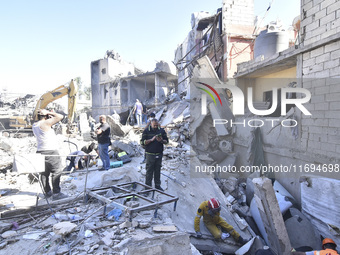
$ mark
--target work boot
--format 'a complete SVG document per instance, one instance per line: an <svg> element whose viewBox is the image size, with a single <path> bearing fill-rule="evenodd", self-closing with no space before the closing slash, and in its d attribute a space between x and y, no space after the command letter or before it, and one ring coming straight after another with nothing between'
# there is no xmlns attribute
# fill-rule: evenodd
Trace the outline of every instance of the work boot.
<svg viewBox="0 0 340 255"><path fill-rule="evenodd" d="M44 198L49 198L53 195L52 191L50 191L44 194Z"/></svg>
<svg viewBox="0 0 340 255"><path fill-rule="evenodd" d="M249 240L247 239L245 239L240 236L238 240L238 244L239 243L242 245L246 244Z"/></svg>
<svg viewBox="0 0 340 255"><path fill-rule="evenodd" d="M163 191L164 193L164 189L160 186L156 187L154 187L160 191Z"/></svg>
<svg viewBox="0 0 340 255"><path fill-rule="evenodd" d="M60 192L58 193L56 193L52 195L52 200L58 200L68 198L68 196L67 195Z"/></svg>

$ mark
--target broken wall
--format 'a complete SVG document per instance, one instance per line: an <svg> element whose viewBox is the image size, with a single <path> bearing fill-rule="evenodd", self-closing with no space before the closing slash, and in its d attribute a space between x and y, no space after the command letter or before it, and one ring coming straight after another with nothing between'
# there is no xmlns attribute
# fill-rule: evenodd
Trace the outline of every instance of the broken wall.
<svg viewBox="0 0 340 255"><path fill-rule="evenodd" d="M290 166L294 167L307 166L311 163L317 166L324 164L329 168L339 161L340 143L338 132L340 121L339 104L338 99L340 94L339 79L340 71L339 66L340 62L340 35L334 31L339 31L340 21L338 1L317 1L307 0L301 2L301 34L302 42L294 49L289 49L267 61L268 70L265 74L275 75L274 69L283 70L286 65L286 71L296 69L296 87L307 89L311 94L311 100L304 105L312 115L306 115L296 109L294 115L298 124L295 129L284 128L280 125L276 127L270 132L271 127L266 126L261 127L264 144L265 157L268 164ZM289 191L300 201L300 186L298 180L301 175L306 174L320 175L324 177L335 177L330 171L316 172L305 172L298 174L299 168L297 171L288 175L283 173L275 173L276 177L286 176L282 182ZM243 127L237 129L234 141L238 152L242 154L247 153L247 140L250 135L249 130ZM242 64L242 68L248 67L251 79L255 80L256 75L264 72L264 64L260 62L256 65L252 62ZM241 157L239 165L249 163ZM292 59L296 62L296 67L292 67ZM261 93L256 94L257 99L261 98ZM284 119L278 117L278 123ZM237 121L244 121L240 117ZM279 72L282 78L283 71ZM247 89L244 84L243 90ZM251 118L246 118L246 122ZM278 60L281 56L282 61Z"/></svg>
<svg viewBox="0 0 340 255"><path fill-rule="evenodd" d="M255 38L253 37L254 29L254 23L255 19L254 14L254 0L243 0L239 1L229 0L223 0L222 13L222 30L224 35L223 38L224 49L223 62L223 80L225 81L229 78L234 76L234 74L237 70L237 63L248 61L253 58L253 41Z"/></svg>
<svg viewBox="0 0 340 255"><path fill-rule="evenodd" d="M133 64L127 63L121 60L110 58L105 58L95 61L91 62L91 80L92 102L92 112L93 116L97 120L99 115L104 114L108 115L112 114L110 107L116 105L120 105L121 101L120 96L120 92L117 88L117 82L119 78L123 76L134 75L134 68Z"/></svg>
<svg viewBox="0 0 340 255"><path fill-rule="evenodd" d="M169 91L168 82L167 77L157 73L155 75L155 104L158 105L165 101L165 99Z"/></svg>
<svg viewBox="0 0 340 255"><path fill-rule="evenodd" d="M128 104L133 105L136 101L136 99L138 99L143 103L144 103L155 95L155 84L153 83L146 83L148 82L132 79L129 83L129 89L128 94L129 92L129 100L127 101L123 101L122 99L122 104Z"/></svg>

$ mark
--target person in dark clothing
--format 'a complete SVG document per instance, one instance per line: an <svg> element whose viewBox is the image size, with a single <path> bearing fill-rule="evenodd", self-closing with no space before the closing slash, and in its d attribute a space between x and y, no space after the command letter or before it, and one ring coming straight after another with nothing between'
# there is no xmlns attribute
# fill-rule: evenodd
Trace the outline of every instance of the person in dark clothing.
<svg viewBox="0 0 340 255"><path fill-rule="evenodd" d="M99 118L100 123L101 123L99 127L96 130L98 142L98 146L99 156L103 163L103 167L99 170L106 170L110 169L110 158L108 153L108 149L111 144L110 135L110 127L106 121L106 116L102 114Z"/></svg>
<svg viewBox="0 0 340 255"><path fill-rule="evenodd" d="M142 111L142 123L145 123L146 124L148 120L147 109L146 105L142 103L142 108L143 106Z"/></svg>
<svg viewBox="0 0 340 255"><path fill-rule="evenodd" d="M157 119L151 119L151 125L143 131L142 138L140 143L145 146L146 156L146 179L145 184L152 187L152 180L154 177L155 188L161 191L164 191L161 187L160 172L162 163L162 159L164 147L164 144L168 144L168 138L166 133L164 129L159 127Z"/></svg>
<svg viewBox="0 0 340 255"><path fill-rule="evenodd" d="M149 116L148 121L147 121L145 129L146 129L150 126L151 122L151 120L155 118L155 114L153 113L152 112ZM140 162L140 164L144 164L146 161L146 153L145 151L143 160L144 161Z"/></svg>
<svg viewBox="0 0 340 255"><path fill-rule="evenodd" d="M66 159L70 162L69 163L66 169L66 171L71 171L73 167L76 171L77 170L85 168L88 162L88 157L85 152L81 150L82 151L76 151L69 154Z"/></svg>

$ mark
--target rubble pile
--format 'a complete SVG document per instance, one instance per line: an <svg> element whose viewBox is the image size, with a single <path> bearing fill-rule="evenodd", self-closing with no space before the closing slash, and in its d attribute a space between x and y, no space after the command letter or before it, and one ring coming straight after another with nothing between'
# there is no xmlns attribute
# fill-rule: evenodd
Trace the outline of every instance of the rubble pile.
<svg viewBox="0 0 340 255"><path fill-rule="evenodd" d="M202 119L187 101L179 101L175 95L167 104L152 109L169 136L169 144L164 149L161 175L162 187L166 193L179 198L177 204L167 203L131 214L128 210L150 205L142 199L130 197L118 198L123 194L112 188L106 192L107 188L126 183L145 182L146 166L140 163L144 155L144 150L139 142L143 129L121 125L116 119L108 118L110 126L113 127L111 151L111 161L117 161L117 153L124 152L131 158L123 166L102 172L97 170L101 163L94 152L94 163L87 169L70 172L63 172L61 188L70 197L64 200L47 203L43 198L37 177L13 171L17 154L35 154L36 142L34 137L18 138L0 136L0 152L3 159L2 163L0 213L0 249L7 254L68 254L137 254L208 254L212 251L227 254L235 254L242 247L231 238L224 242L218 242L212 238L207 228L201 222L201 230L206 239L196 239L193 225L193 221L198 207L202 201L214 197L221 201L222 207L221 215L242 236L250 241L245 252L236 254L253 254L258 250L268 246L279 253L283 248L279 244L290 243L296 247L307 245L317 250L321 235L298 208L292 196L276 180L272 186L270 180L257 175L244 177L231 173L217 174L207 171L199 174L191 167L197 165L234 165L238 156L233 151L233 143L230 135L221 134L204 118L212 118L209 114ZM66 157L70 152L78 150L89 143L80 136L66 138L58 134L59 142L57 146L62 158L62 166L66 166ZM295 238L299 228L310 229L309 240ZM156 192L152 200L156 203L164 200L164 195ZM92 190L106 190L99 196L92 196ZM281 228L287 231L281 233Z"/></svg>

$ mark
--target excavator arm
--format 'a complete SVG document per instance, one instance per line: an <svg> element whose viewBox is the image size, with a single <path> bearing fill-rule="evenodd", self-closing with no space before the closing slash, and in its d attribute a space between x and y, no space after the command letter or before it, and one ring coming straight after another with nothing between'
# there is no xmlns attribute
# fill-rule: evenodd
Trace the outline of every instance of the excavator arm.
<svg viewBox="0 0 340 255"><path fill-rule="evenodd" d="M48 104L56 100L65 96L66 95L68 95L68 122L69 124L73 122L74 113L75 111L76 99L76 95L78 91L78 89L76 85L74 83L72 79L69 85L69 86L62 85L51 91L47 92L40 97L35 108L33 115L34 120L37 120L37 113L38 109L45 109Z"/></svg>

